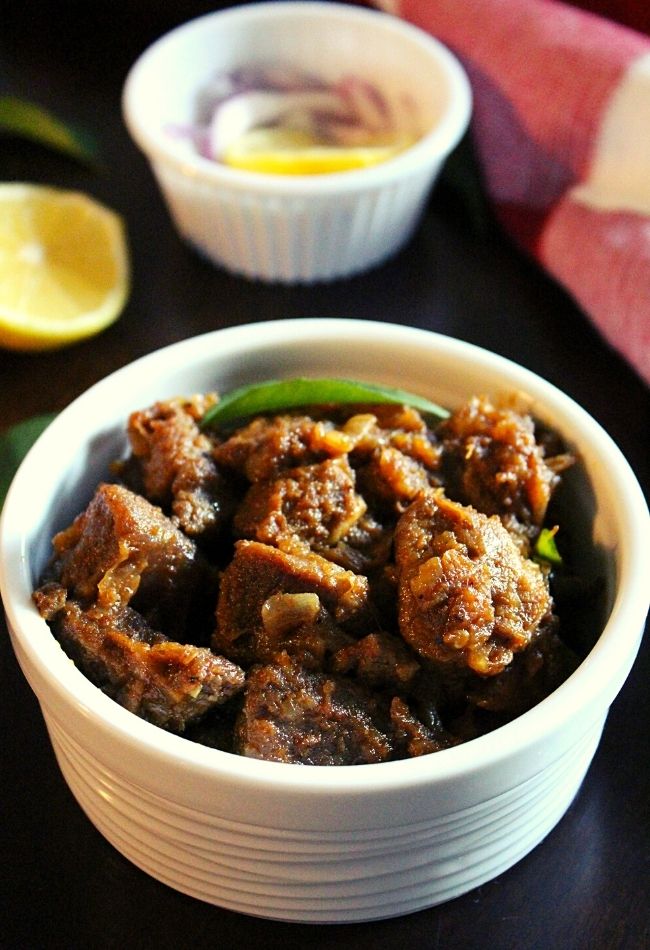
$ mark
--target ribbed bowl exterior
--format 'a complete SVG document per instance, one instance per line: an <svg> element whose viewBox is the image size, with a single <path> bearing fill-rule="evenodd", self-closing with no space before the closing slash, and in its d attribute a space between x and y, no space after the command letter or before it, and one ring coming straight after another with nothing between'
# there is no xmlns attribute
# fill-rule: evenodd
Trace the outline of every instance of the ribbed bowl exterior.
<svg viewBox="0 0 650 950"><path fill-rule="evenodd" d="M355 190L319 197L311 196L231 192L226 189L219 190L179 173L176 168L155 163L152 167L178 231L202 255L231 271L255 279L284 283L326 281L349 276L379 264L399 251L409 239L420 219L423 207L440 169L438 163L418 173L378 188Z"/></svg>
<svg viewBox="0 0 650 950"><path fill-rule="evenodd" d="M596 723L556 760L526 781L479 804L443 814L433 811L428 820L395 827L382 825L353 832L277 827L223 819L164 798L128 780L98 754L90 754L49 711L43 712L59 766L70 789L89 819L114 847L146 873L181 892L231 910L269 918L307 922L365 921L414 912L456 897L504 872L535 847L559 821L577 792L597 746L603 722Z"/></svg>

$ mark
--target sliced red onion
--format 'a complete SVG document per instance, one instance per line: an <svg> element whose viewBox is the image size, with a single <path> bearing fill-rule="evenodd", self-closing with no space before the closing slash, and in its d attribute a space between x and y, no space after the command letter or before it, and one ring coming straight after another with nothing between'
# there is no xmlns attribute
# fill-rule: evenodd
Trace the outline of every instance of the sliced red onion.
<svg viewBox="0 0 650 950"><path fill-rule="evenodd" d="M329 84L316 75L279 64L244 66L215 76L198 94L196 104L196 122L191 126L169 128L170 133L188 140L200 155L219 161L239 137L255 128L277 127L306 132L320 145L350 147L414 141L421 134L415 100L408 94L392 94L359 75L351 74Z"/></svg>
<svg viewBox="0 0 650 950"><path fill-rule="evenodd" d="M285 124L289 127L313 131L313 114L328 111L344 118L347 113L345 103L334 93L326 91L279 92L275 91L250 91L233 96L223 103L213 114L209 135L211 156L219 160L233 142L250 130L255 128Z"/></svg>

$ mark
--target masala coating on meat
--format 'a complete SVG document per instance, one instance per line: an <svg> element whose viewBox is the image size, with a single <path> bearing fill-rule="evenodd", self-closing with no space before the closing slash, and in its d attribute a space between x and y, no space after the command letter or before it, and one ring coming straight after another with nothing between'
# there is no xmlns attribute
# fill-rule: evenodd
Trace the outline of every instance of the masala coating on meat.
<svg viewBox="0 0 650 950"><path fill-rule="evenodd" d="M256 482L251 486L238 509L233 523L236 535L276 546L287 551L319 551L331 547L348 534L367 510L366 502L355 490L355 476L346 456L292 469L273 479Z"/></svg>
<svg viewBox="0 0 650 950"><path fill-rule="evenodd" d="M245 675L243 670L223 657L214 655L209 649L167 640L164 636L148 627L141 617L128 607L122 609L93 607L83 610L77 602L70 600L56 616L56 634L66 652L96 685L126 709L154 724L176 732L183 731L188 723L200 720L212 707L225 703L243 688Z"/></svg>
<svg viewBox="0 0 650 950"><path fill-rule="evenodd" d="M432 753L451 747L457 743L453 736L444 729L438 720L434 728L428 727L415 716L406 702L397 695L392 701L389 710L393 730L395 747L398 753L397 758L410 758Z"/></svg>
<svg viewBox="0 0 650 950"><path fill-rule="evenodd" d="M367 575L381 568L389 560L392 541L392 526L382 524L369 512L367 502L356 488L356 474L347 455L337 457L287 470L270 479L261 479L251 484L238 508L233 521L233 529L236 537L254 540L296 553L312 551L355 573Z"/></svg>
<svg viewBox="0 0 650 950"><path fill-rule="evenodd" d="M362 618L368 607L368 579L346 570L314 553L287 553L277 548L254 541L237 541L233 558L221 576L216 614L216 626L212 641L212 649L243 663L251 663L267 656L269 635L264 625L263 607L273 595L283 593L314 593L336 622L344 626Z"/></svg>
<svg viewBox="0 0 650 950"><path fill-rule="evenodd" d="M344 679L306 670L285 654L278 657L274 663L254 668L247 676L244 702L235 727L235 751L244 756L274 761L311 765L352 765L385 761L392 757L394 749L389 732L382 726L380 710L372 694L360 685Z"/></svg>
<svg viewBox="0 0 650 950"><path fill-rule="evenodd" d="M556 463L545 458L543 446L536 441L534 421L530 415L511 406L497 407L484 397L475 397L455 411L438 427L437 434L442 441L446 491L450 496L488 515L497 514L508 523L516 522L515 529L537 529L543 522L552 493L558 482L558 471L572 462L565 454Z"/></svg>
<svg viewBox="0 0 650 950"><path fill-rule="evenodd" d="M187 634L187 624L198 609L211 578L211 572L194 543L158 508L139 495L120 485L100 484L85 511L80 514L69 527L54 537L54 571L72 599L106 608L130 605L140 611L151 625L171 637L182 638Z"/></svg>
<svg viewBox="0 0 650 950"><path fill-rule="evenodd" d="M375 583L390 559L394 526L399 515L420 492L436 484L441 450L418 411L404 406L381 405L374 407L331 407L331 418L299 415L256 418L214 448L214 456L222 466L231 468L251 483L234 517L235 536L257 540L291 552L309 549L360 575L372 576Z"/></svg>
<svg viewBox="0 0 650 950"><path fill-rule="evenodd" d="M394 514L401 514L419 494L431 488L434 483L429 471L418 461L393 446L378 447L368 461L359 471L359 483L365 495L373 501L376 508L380 510L386 510Z"/></svg>
<svg viewBox="0 0 650 950"><path fill-rule="evenodd" d="M536 705L552 692L574 672L578 664L578 656L558 637L556 617L543 624L529 647L513 656L513 661L499 674L492 677L468 677L465 686L466 697L472 707L509 719L521 714Z"/></svg>
<svg viewBox="0 0 650 950"><path fill-rule="evenodd" d="M395 556L399 580L398 605L400 631L405 640L420 654L439 663L461 664L482 675L495 675L505 669L512 660L513 654L526 648L534 638L542 622L550 616L552 604L547 582L538 564L523 557L501 521L449 500L440 490L420 497L400 519L395 536Z"/></svg>
<svg viewBox="0 0 650 950"><path fill-rule="evenodd" d="M127 432L131 447L131 456L117 468L125 483L141 493L151 502L161 507L188 536L208 542L219 535L226 524L234 503L233 493L219 471L212 455L212 442L200 429L198 423L204 414L216 401L216 396L212 394L185 399L180 398L158 402L146 409L132 413L128 422Z"/></svg>
<svg viewBox="0 0 650 950"><path fill-rule="evenodd" d="M333 671L342 674L353 674L372 688L400 691L408 687L421 670L420 664L414 654L399 637L382 631L369 634L342 647L334 653L330 666Z"/></svg>
<svg viewBox="0 0 650 950"><path fill-rule="evenodd" d="M343 630L321 603L318 595L314 593L274 593L261 605L263 636L258 636L255 643L255 658L257 662L271 662L281 653L286 653L307 669L322 669L329 668L333 654L354 642L354 638Z"/></svg>
<svg viewBox="0 0 650 950"><path fill-rule="evenodd" d="M227 439L214 447L212 455L219 465L237 472L252 483L276 478L281 473L287 470L343 455L349 449L349 442L339 431L333 421L316 419L306 415L284 415L267 418L263 416L255 419L235 432Z"/></svg>
<svg viewBox="0 0 650 950"><path fill-rule="evenodd" d="M357 469L380 457L388 450L383 462L375 462L376 473L387 483L394 482L395 493L391 493L389 488L379 487L380 494L393 500L393 494L401 497L405 487L400 488L389 470L396 467L395 460L402 456L405 471L398 476L402 483L418 480L420 487L431 484L432 474L439 466L441 450L417 410L402 406L379 405L365 408L362 413L358 407L332 407L331 418L324 415L326 408L320 407L317 419L307 415L282 415L270 417L259 417L236 431L214 448L213 455L219 465L236 471L252 483L271 480L288 470L346 456L353 467ZM412 498L412 486L406 489ZM373 480L370 476L366 481L370 485Z"/></svg>

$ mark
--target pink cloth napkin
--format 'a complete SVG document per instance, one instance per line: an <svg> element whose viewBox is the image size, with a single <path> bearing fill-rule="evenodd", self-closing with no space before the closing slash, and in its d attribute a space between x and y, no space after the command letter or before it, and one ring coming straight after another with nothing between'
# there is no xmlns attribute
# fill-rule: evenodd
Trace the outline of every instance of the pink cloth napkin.
<svg viewBox="0 0 650 950"><path fill-rule="evenodd" d="M401 16L434 35L455 52L468 71L474 94L473 138L490 198L505 229L565 287L612 346L628 360L646 382L650 382L650 38L598 16L553 0L375 0L377 6Z"/></svg>

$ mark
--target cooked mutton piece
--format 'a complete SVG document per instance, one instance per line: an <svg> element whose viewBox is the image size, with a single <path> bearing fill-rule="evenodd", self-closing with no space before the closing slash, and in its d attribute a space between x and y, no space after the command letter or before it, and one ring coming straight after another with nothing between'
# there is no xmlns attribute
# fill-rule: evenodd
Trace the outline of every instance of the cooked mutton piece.
<svg viewBox="0 0 650 950"><path fill-rule="evenodd" d="M255 482L249 489L235 517L234 526L236 535L276 546L286 551L307 552L311 549L317 551L336 545L359 521L366 511L366 504L355 489L355 474L344 457L292 469L272 480Z"/></svg>
<svg viewBox="0 0 650 950"><path fill-rule="evenodd" d="M401 691L411 683L420 671L420 664L414 654L399 637L383 632L375 632L344 646L333 655L331 662L331 671L344 674L352 674L372 688Z"/></svg>
<svg viewBox="0 0 650 950"><path fill-rule="evenodd" d="M131 414L127 430L133 454L117 469L126 484L163 509L186 534L193 538L209 541L219 534L230 516L233 506L232 492L220 474L212 455L213 442L200 430L198 423L206 411L216 400L216 396L207 395L158 402L148 408Z"/></svg>
<svg viewBox="0 0 650 950"><path fill-rule="evenodd" d="M368 574L384 565L390 556L393 532L376 521L368 511L366 502L356 488L356 474L345 455L289 470L272 479L256 481L249 488L232 523L237 536L276 546L288 552L305 553L312 550L354 572Z"/></svg>
<svg viewBox="0 0 650 950"><path fill-rule="evenodd" d="M330 420L315 420L309 416L295 415L283 415L272 417L259 417L237 431L229 438L214 448L214 457L218 464L236 471L252 483L276 478L281 473L298 466L307 465L346 454L352 443Z"/></svg>
<svg viewBox="0 0 650 950"><path fill-rule="evenodd" d="M172 638L184 638L186 625L208 585L209 571L194 542L185 536L158 507L121 485L101 484L86 510L75 519L71 526L56 535L53 540L55 565L60 582L68 591L70 598L105 608L130 605L142 613L150 624Z"/></svg>
<svg viewBox="0 0 650 950"><path fill-rule="evenodd" d="M212 649L245 664L265 658L268 654L268 633L264 626L263 607L274 594L316 593L321 604L339 625L353 623L364 615L368 607L368 579L350 572L314 553L300 554L288 553L256 541L244 540L237 542L233 559L221 576L216 616L216 627L212 641Z"/></svg>
<svg viewBox="0 0 650 950"><path fill-rule="evenodd" d="M393 525L382 525L369 513L362 516L349 530L343 538L334 545L320 549L319 553L348 570L371 577L376 580L378 574L388 563L392 555Z"/></svg>
<svg viewBox="0 0 650 950"><path fill-rule="evenodd" d="M415 716L405 701L401 698L396 696L392 701L390 707L390 715L396 747L401 758L417 757L442 750L456 744L456 740L438 723L435 728L427 727Z"/></svg>
<svg viewBox="0 0 650 950"><path fill-rule="evenodd" d="M322 606L316 593L278 593L270 596L263 604L261 609L263 633L256 638L255 645L256 660L260 662L272 662L279 653L285 652L307 669L323 669L332 653L355 641L353 637L345 633Z"/></svg>
<svg viewBox="0 0 650 950"><path fill-rule="evenodd" d="M353 415L343 425L342 430L353 442L349 456L353 467L357 470L359 490L374 511L396 516L421 492L438 484L438 470L441 451L433 433L429 431L421 415L413 408L396 405L373 406L370 411Z"/></svg>
<svg viewBox="0 0 650 950"><path fill-rule="evenodd" d="M67 601L68 595L66 588L56 581L46 581L33 591L32 595L32 599L39 613L48 623L54 619L60 611L64 608Z"/></svg>
<svg viewBox="0 0 650 950"><path fill-rule="evenodd" d="M499 675L492 677L469 677L465 684L467 699L471 705L497 715L505 715L510 719L525 712L546 697L573 673L579 663L577 655L559 639L557 618L553 618L551 622L545 623L529 648L514 655L512 663Z"/></svg>
<svg viewBox="0 0 650 950"><path fill-rule="evenodd" d="M187 724L198 721L212 708L229 700L243 689L245 675L242 669L223 657L214 655L209 649L168 641L159 633L149 628L136 612L127 607L122 609L94 607L84 610L76 601L68 601L55 617L55 632L63 648L92 682L125 708L152 723L172 731L182 732Z"/></svg>
<svg viewBox="0 0 650 950"><path fill-rule="evenodd" d="M341 430L351 442L348 451L358 457L367 456L386 446L392 446L423 465L432 472L438 467L440 448L420 413L414 408L397 404L380 404L361 407L339 407L335 414L344 418Z"/></svg>
<svg viewBox="0 0 650 950"><path fill-rule="evenodd" d="M359 483L365 496L373 501L373 506L381 510L386 510L393 514L400 514L419 494L430 489L435 485L434 476L417 460L391 445L376 449L367 463L359 468Z"/></svg>
<svg viewBox="0 0 650 950"><path fill-rule="evenodd" d="M393 746L389 733L382 725L382 717L372 696L363 686L318 672L308 672L285 654L271 664L255 668L248 673L244 702L235 726L235 751L241 755L273 761L311 765L350 765L385 761L393 756Z"/></svg>
<svg viewBox="0 0 650 950"><path fill-rule="evenodd" d="M511 406L497 407L484 398L473 398L442 423L436 433L442 441L446 490L449 496L473 507L487 515L497 514L507 522L514 518L519 525L541 526L552 494L559 480L557 472L574 462L569 455L546 459L543 446L536 441L534 421L530 415Z"/></svg>
<svg viewBox="0 0 650 950"><path fill-rule="evenodd" d="M398 574L398 608L400 632L410 646L428 660L465 666L482 675L496 675L507 667L515 653L526 648L551 615L552 603L546 579L538 564L524 557L497 516L488 517L470 508L451 501L439 490L419 498L400 519L395 534L395 555Z"/></svg>

